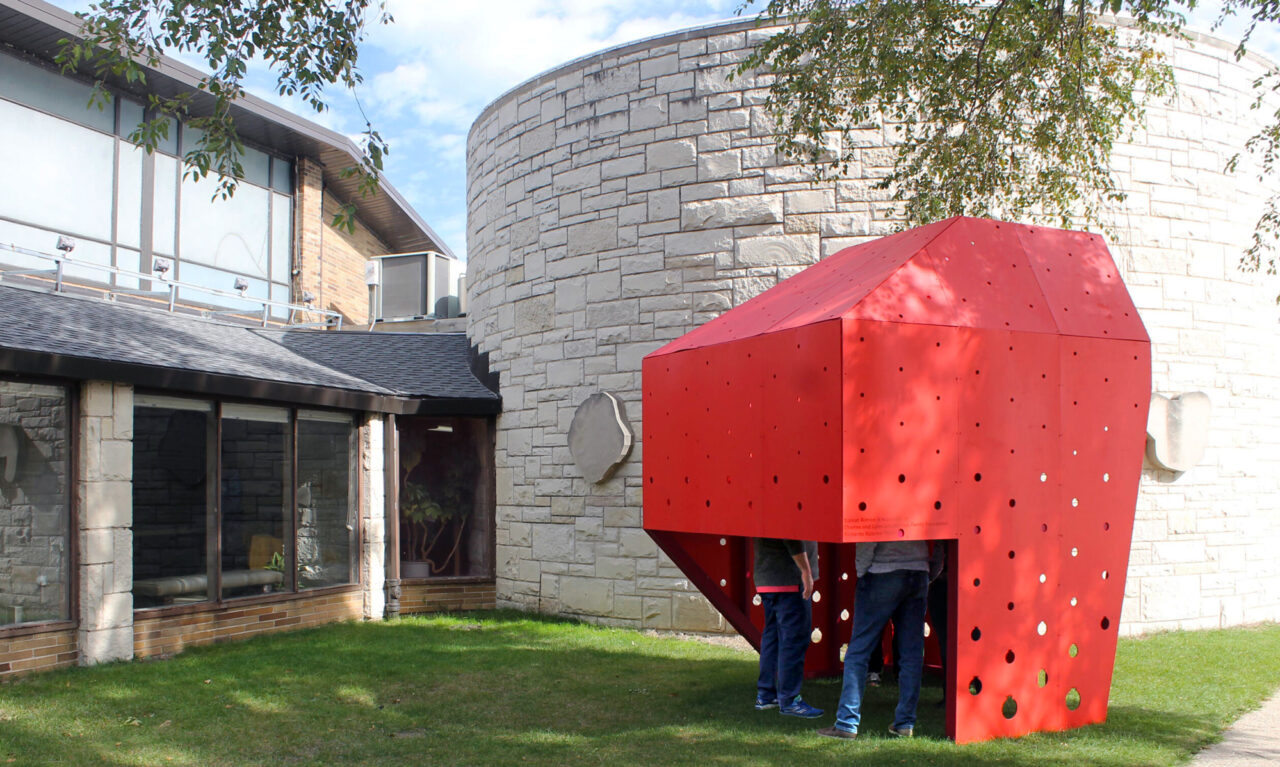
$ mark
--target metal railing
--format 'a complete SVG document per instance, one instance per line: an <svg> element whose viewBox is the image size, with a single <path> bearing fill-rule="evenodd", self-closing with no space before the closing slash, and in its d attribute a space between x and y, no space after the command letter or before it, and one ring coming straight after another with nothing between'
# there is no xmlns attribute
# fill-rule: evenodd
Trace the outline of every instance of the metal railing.
<svg viewBox="0 0 1280 767"><path fill-rule="evenodd" d="M66 285L66 267L95 270L110 275L121 276L136 280L162 284L165 289L155 290L132 289L117 285L88 283L79 286L101 291L111 296L126 295L156 299L158 303L167 304L168 311L173 312L179 306L196 310L203 316L232 316L259 319L263 328L271 322L271 309L276 308L283 310L286 318L280 322L294 328L320 327L341 330L344 317L338 312L314 308L307 304L296 304L246 296L242 294L169 279L155 274L146 274L116 267L72 258L69 253L54 254L28 249L9 243L0 242L0 250L52 262L52 268L25 269L0 266L0 283L16 276L43 279L52 282L51 292L64 294ZM192 304L182 304L179 300L178 290L185 295L189 291L261 306L259 310L216 309ZM322 318L317 321L294 322L299 315ZM28 279L20 287L32 288L34 282Z"/></svg>

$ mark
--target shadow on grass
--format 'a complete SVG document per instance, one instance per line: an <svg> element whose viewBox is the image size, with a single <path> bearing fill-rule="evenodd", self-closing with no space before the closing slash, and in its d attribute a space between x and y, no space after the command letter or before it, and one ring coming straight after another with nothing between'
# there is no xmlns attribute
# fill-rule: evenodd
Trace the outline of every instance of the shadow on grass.
<svg viewBox="0 0 1280 767"><path fill-rule="evenodd" d="M0 760L27 765L193 765L368 764L391 765L456 764L700 765L778 763L888 765L902 764L1044 766L1174 764L1216 731L1212 719L1132 706L1113 706L1108 725L959 747L944 739L939 687L922 693L918 737L908 742L884 738L898 690L892 686L870 689L862 737L852 742L819 738L813 730L830 722L839 690L838 679L806 682L805 698L830 712L823 719L807 721L752 710L756 664L754 654L517 613L490 613L371 624L347 624L195 650L168 661L131 663L50 673L0 685Z"/></svg>

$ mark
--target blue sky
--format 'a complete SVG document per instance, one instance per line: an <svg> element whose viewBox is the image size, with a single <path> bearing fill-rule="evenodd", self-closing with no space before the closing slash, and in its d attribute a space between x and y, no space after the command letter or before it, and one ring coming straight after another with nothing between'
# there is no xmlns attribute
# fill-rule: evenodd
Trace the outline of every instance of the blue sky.
<svg viewBox="0 0 1280 767"><path fill-rule="evenodd" d="M488 103L519 83L569 60L627 41L734 17L741 0L451 0L387 0L395 24L373 28L359 56L366 83L354 95L337 90L330 94L331 111L318 115L296 101L275 96L269 72L259 68L250 77L249 90L339 132L355 137L365 127L356 100L390 146L385 176L460 257L466 257L465 143L470 125ZM1275 31L1257 35L1255 49L1277 54ZM1194 26L1206 30L1215 16L1210 5L1194 17ZM55 4L72 11L85 9L88 0L54 0Z"/></svg>

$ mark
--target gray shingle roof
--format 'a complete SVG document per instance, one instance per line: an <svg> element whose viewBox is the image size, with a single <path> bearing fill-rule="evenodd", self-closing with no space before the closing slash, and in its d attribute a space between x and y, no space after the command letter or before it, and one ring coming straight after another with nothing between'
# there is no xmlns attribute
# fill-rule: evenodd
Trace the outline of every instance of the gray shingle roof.
<svg viewBox="0 0 1280 767"><path fill-rule="evenodd" d="M98 377L152 387L181 389L393 412L498 412L501 400L470 372L470 345L464 334L402 334L257 328L91 298L44 293L0 285L0 370L82 378Z"/></svg>

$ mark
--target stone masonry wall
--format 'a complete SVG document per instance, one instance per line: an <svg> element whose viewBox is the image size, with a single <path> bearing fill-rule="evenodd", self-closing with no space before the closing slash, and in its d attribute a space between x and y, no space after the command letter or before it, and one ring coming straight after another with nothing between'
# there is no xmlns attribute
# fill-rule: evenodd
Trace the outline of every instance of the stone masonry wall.
<svg viewBox="0 0 1280 767"><path fill-rule="evenodd" d="M78 640L81 664L88 665L133 657L132 528L133 389L131 385L91 380L81 386L77 491L79 526L79 621Z"/></svg>
<svg viewBox="0 0 1280 767"><path fill-rule="evenodd" d="M617 624L665 629L723 630L723 622L641 529L641 443L610 480L589 485L572 464L566 437L575 407L599 389L621 397L637 435L641 434L640 358L828 254L898 228L895 208L874 185L890 166L894 153L881 130L860 135L858 157L843 180L821 183L776 156L763 104L766 76L730 78L738 61L769 31L741 21L650 39L580 59L519 86L490 105L473 126L468 143L470 334L500 374L504 407L497 433L497 602ZM1212 626L1280 618L1280 576L1273 553L1280 544L1280 471L1276 283L1235 268L1267 192L1246 170L1228 176L1223 167L1260 123L1248 106L1251 81L1270 66L1253 56L1237 62L1225 42L1199 37L1169 48L1180 88L1171 102L1154 104L1132 141L1117 148L1114 167L1129 199L1113 212L1114 253L1152 336L1156 392L1207 391L1215 403L1209 451L1199 466L1180 477L1147 471L1141 491L1122 630Z"/></svg>

